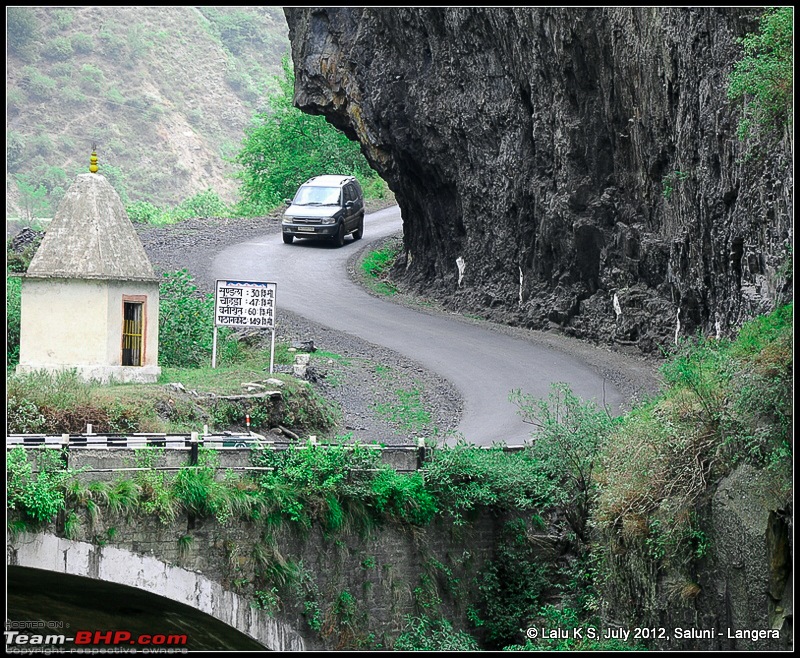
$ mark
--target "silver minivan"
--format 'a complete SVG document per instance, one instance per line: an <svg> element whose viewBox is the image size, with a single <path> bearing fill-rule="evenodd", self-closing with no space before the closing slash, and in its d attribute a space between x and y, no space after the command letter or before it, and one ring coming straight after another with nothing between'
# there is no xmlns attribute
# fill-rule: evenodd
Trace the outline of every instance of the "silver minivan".
<svg viewBox="0 0 800 658"><path fill-rule="evenodd" d="M363 237L364 223L364 205L363 194L359 183L354 176L322 175L311 178L301 185L292 200L287 200L287 206L282 218L282 235L284 243L291 244L294 238L311 238L332 240L337 246L342 246L346 235L352 234L354 241Z"/></svg>

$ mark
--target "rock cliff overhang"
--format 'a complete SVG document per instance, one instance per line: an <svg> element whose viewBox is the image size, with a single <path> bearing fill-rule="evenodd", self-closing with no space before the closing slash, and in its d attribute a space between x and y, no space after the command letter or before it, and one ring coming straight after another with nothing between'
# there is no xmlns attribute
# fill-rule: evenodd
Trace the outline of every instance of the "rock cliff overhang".
<svg viewBox="0 0 800 658"><path fill-rule="evenodd" d="M360 144L367 159L393 189L404 216L404 256L395 273L407 285L438 297L453 309L481 313L494 320L539 329L557 328L571 335L649 351L691 334L730 335L746 320L791 297L791 283L784 274L792 240L793 184L790 138L776 139L753 156L735 134L741 107L726 98L728 76L742 52L738 38L757 29L761 9L697 7L517 8L432 7L428 8L286 8L296 78L295 103L303 111L321 115Z"/></svg>

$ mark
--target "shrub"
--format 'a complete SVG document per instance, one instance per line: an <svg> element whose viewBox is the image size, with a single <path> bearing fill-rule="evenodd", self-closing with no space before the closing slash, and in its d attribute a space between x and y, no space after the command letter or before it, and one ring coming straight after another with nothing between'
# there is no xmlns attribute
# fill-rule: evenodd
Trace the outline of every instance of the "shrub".
<svg viewBox="0 0 800 658"><path fill-rule="evenodd" d="M7 368L15 367L19 362L20 336L21 308L21 278L7 275L6 298L7 350Z"/></svg>
<svg viewBox="0 0 800 658"><path fill-rule="evenodd" d="M520 639L521 632L541 605L540 598L548 583L547 566L541 562L536 545L529 539L525 520L517 519L506 523L502 531L495 558L488 561L476 579L478 590L478 607L474 609L473 620L485 630L488 643L493 648L500 648Z"/></svg>
<svg viewBox="0 0 800 658"><path fill-rule="evenodd" d="M65 508L64 484L73 477L75 473L64 467L59 450L42 448L32 452L20 445L7 452L7 479L6 484L8 509L20 512L27 518L37 523L45 523L53 521L57 513Z"/></svg>
<svg viewBox="0 0 800 658"><path fill-rule="evenodd" d="M555 503L562 506L573 530L582 541L586 541L586 525L596 492L596 487L593 478L596 460L615 423L610 415L593 403L580 400L571 390L567 384L557 383L551 386L552 391L547 400L534 398L519 391L513 391L510 397L524 419L538 429L536 439L530 447L531 457L539 462L541 470L550 477L555 486L554 491Z"/></svg>
<svg viewBox="0 0 800 658"><path fill-rule="evenodd" d="M460 441L456 446L442 446L433 451L425 466L426 488L433 494L439 508L452 516L456 524L463 524L465 515L482 506L504 509L532 510L548 507L552 503L554 491L552 484L538 462L529 451L508 453L501 444L485 449Z"/></svg>
<svg viewBox="0 0 800 658"><path fill-rule="evenodd" d="M173 215L179 219L185 219L198 217L201 218L226 217L230 216L230 211L228 207L213 190L208 189L182 201L174 210Z"/></svg>
<svg viewBox="0 0 800 658"><path fill-rule="evenodd" d="M185 367L195 367L206 361L210 362L212 349L214 301L212 295L199 293L191 275L184 269L176 272L164 272L160 288L159 337L159 362L162 366Z"/></svg>
<svg viewBox="0 0 800 658"><path fill-rule="evenodd" d="M384 199L391 198L391 193L386 182L381 178L377 176L370 178L366 178L363 184L363 191L365 199Z"/></svg>
<svg viewBox="0 0 800 658"><path fill-rule="evenodd" d="M52 98L57 87L57 82L52 78L42 73L32 66L26 66L23 70L23 84L32 97L43 102Z"/></svg>
<svg viewBox="0 0 800 658"><path fill-rule="evenodd" d="M6 138L6 159L8 171L13 172L18 171L19 165L23 163L23 154L25 146L25 141L21 134L8 130Z"/></svg>
<svg viewBox="0 0 800 658"><path fill-rule="evenodd" d="M599 494L593 519L596 526L628 549L635 546L657 562L682 569L702 553L705 540L695 512L707 489L707 482L720 478L741 462L774 469L777 482L791 482L793 324L792 304L746 323L734 341L699 338L682 343L662 368L668 387L660 398L636 408L619 423L599 457L594 475Z"/></svg>
<svg viewBox="0 0 800 658"><path fill-rule="evenodd" d="M18 398L12 395L7 400L7 430L12 433L19 434L31 434L42 433L45 428L46 420L35 403L29 400L22 398Z"/></svg>
<svg viewBox="0 0 800 658"><path fill-rule="evenodd" d="M71 44L74 51L80 54L88 54L92 53L94 49L94 45L92 37L90 35L83 33L78 33L72 36Z"/></svg>
<svg viewBox="0 0 800 658"><path fill-rule="evenodd" d="M56 62L50 68L51 75L57 78L60 84L70 81L74 74L74 67L72 63L68 62Z"/></svg>
<svg viewBox="0 0 800 658"><path fill-rule="evenodd" d="M108 102L114 105L123 105L125 102L125 98L117 87L112 86L107 89L105 93L106 99Z"/></svg>
<svg viewBox="0 0 800 658"><path fill-rule="evenodd" d="M419 472L407 475L401 474L392 469L385 469L380 471L372 478L370 488L371 507L380 515L384 517L397 519L413 525L422 526L429 524L433 520L439 509L435 496L426 486L424 476Z"/></svg>
<svg viewBox="0 0 800 658"><path fill-rule="evenodd" d="M158 223L158 218L162 215L164 211L156 205L146 201L137 201L130 204L126 207L126 211L130 220L135 223L149 223L154 224Z"/></svg>
<svg viewBox="0 0 800 658"><path fill-rule="evenodd" d="M479 651L478 642L470 635L463 631L456 631L448 620L439 618L432 618L425 615L415 617L407 615L405 619L405 627L395 641L393 649L397 651L451 651L455 652L468 651Z"/></svg>
<svg viewBox="0 0 800 658"><path fill-rule="evenodd" d="M25 92L19 88L11 87L7 87L6 105L9 115L16 115L26 107L27 99ZM20 160L16 160L6 164L10 171L17 171ZM8 146L7 148L7 159L8 157Z"/></svg>
<svg viewBox="0 0 800 658"><path fill-rule="evenodd" d="M64 30L68 28L73 24L75 16L71 9L53 11L52 15L53 27L58 30Z"/></svg>
<svg viewBox="0 0 800 658"><path fill-rule="evenodd" d="M560 609L548 603L540 609L536 617L528 623L533 626L551 631L565 629L582 629L581 635L571 632L565 633L552 633L555 637L538 638L534 640L527 639L524 645L513 645L505 647L505 651L524 651L529 652L552 651L578 652L597 651L609 652L624 651L642 651L647 649L632 640L606 639L602 638L603 628L596 620L588 622L582 621L576 610L569 608ZM564 635L569 637L560 637Z"/></svg>
<svg viewBox="0 0 800 658"><path fill-rule="evenodd" d="M55 60L67 60L73 55L73 47L71 41L67 37L61 36L56 36L48 41L44 49L43 53L47 58Z"/></svg>
<svg viewBox="0 0 800 658"><path fill-rule="evenodd" d="M38 22L31 8L18 6L7 7L6 18L6 31L8 47L14 52L21 54L31 47L37 37L38 29Z"/></svg>
<svg viewBox="0 0 800 658"><path fill-rule="evenodd" d="M31 154L34 155L49 156L53 151L54 147L53 142L50 136L46 134L40 133L29 138L27 144Z"/></svg>
<svg viewBox="0 0 800 658"><path fill-rule="evenodd" d="M260 487L269 492L283 518L309 528L313 521L321 522L327 530L338 530L344 521L342 505L358 506L364 503L357 496L350 499L346 492L355 493L345 486L352 468L372 469L377 466L377 456L365 448L356 445L351 448L333 444L315 445L309 442L302 449L279 451L267 450L253 454L253 463L258 466L272 467L275 471L261 476Z"/></svg>
<svg viewBox="0 0 800 658"><path fill-rule="evenodd" d="M794 50L793 45L793 7L768 7L764 12L760 20L758 32L750 34L740 40L744 51L744 57L735 64L733 73L729 76L728 97L732 99L746 98L748 102L744 107L744 115L738 126L738 134L741 140L781 128L792 120Z"/></svg>
<svg viewBox="0 0 800 658"><path fill-rule="evenodd" d="M79 83L82 89L88 93L98 93L104 80L104 75L102 69L92 64L84 64L80 70L80 81Z"/></svg>
<svg viewBox="0 0 800 658"><path fill-rule="evenodd" d="M68 86L62 87L60 95L62 100L67 104L80 106L81 105L85 105L88 101L87 97L78 87L67 85Z"/></svg>

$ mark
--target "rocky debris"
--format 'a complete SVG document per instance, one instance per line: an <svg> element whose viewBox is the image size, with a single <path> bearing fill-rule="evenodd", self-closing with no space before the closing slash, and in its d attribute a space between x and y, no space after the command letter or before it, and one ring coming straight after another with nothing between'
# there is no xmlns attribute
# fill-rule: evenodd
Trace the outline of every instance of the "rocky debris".
<svg viewBox="0 0 800 658"><path fill-rule="evenodd" d="M285 436L293 440L297 441L301 438L297 434L286 428L282 426L278 426L271 431L281 436Z"/></svg>
<svg viewBox="0 0 800 658"><path fill-rule="evenodd" d="M265 391L267 387L262 384L257 383L253 382L247 383L241 383L242 388L249 392L260 391Z"/></svg>
<svg viewBox="0 0 800 658"><path fill-rule="evenodd" d="M195 390L187 390L182 383L178 382L166 384L166 388L172 390L176 392L183 393L194 397L198 397L199 393Z"/></svg>
<svg viewBox="0 0 800 658"><path fill-rule="evenodd" d="M311 366L307 366L305 370L304 379L309 382L313 384L318 384L322 382L326 377L326 373L318 368Z"/></svg>
<svg viewBox="0 0 800 658"><path fill-rule="evenodd" d="M305 378L307 369L310 362L310 354L296 354L293 367L293 372L294 376L300 379Z"/></svg>
<svg viewBox="0 0 800 658"><path fill-rule="evenodd" d="M281 391L265 391L261 392L235 395L213 395L213 397L217 399L233 401L269 398L275 400L280 399L284 396Z"/></svg>
<svg viewBox="0 0 800 658"><path fill-rule="evenodd" d="M291 344L290 351L301 351L305 352L312 353L316 351L313 340L308 340L306 341L293 341Z"/></svg>
<svg viewBox="0 0 800 658"><path fill-rule="evenodd" d="M7 242L7 250L20 253L32 246L38 246L44 236L45 231L37 231L29 227L24 227L9 240Z"/></svg>
<svg viewBox="0 0 800 658"><path fill-rule="evenodd" d="M246 345L255 346L261 345L270 338L271 332L266 329L243 328L235 327L230 337Z"/></svg>
<svg viewBox="0 0 800 658"><path fill-rule="evenodd" d="M44 232L40 231L36 231L28 227L24 227L15 234L7 239L6 263L7 271L21 273L26 271L40 244L44 236Z"/></svg>

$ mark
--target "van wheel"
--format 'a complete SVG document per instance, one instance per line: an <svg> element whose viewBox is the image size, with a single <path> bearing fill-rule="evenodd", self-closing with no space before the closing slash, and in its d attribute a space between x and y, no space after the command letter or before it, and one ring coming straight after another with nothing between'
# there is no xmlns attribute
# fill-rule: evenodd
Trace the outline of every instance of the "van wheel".
<svg viewBox="0 0 800 658"><path fill-rule="evenodd" d="M364 219L363 214L359 221L358 227L356 231L354 231L352 235L354 240L360 240L363 236L364 223Z"/></svg>
<svg viewBox="0 0 800 658"><path fill-rule="evenodd" d="M345 230L343 222L339 224L338 230L334 239L334 243L336 247L342 247L344 244L345 234Z"/></svg>
<svg viewBox="0 0 800 658"><path fill-rule="evenodd" d="M286 244L292 244L293 240L293 235L284 233L282 237L283 237L283 242Z"/></svg>

